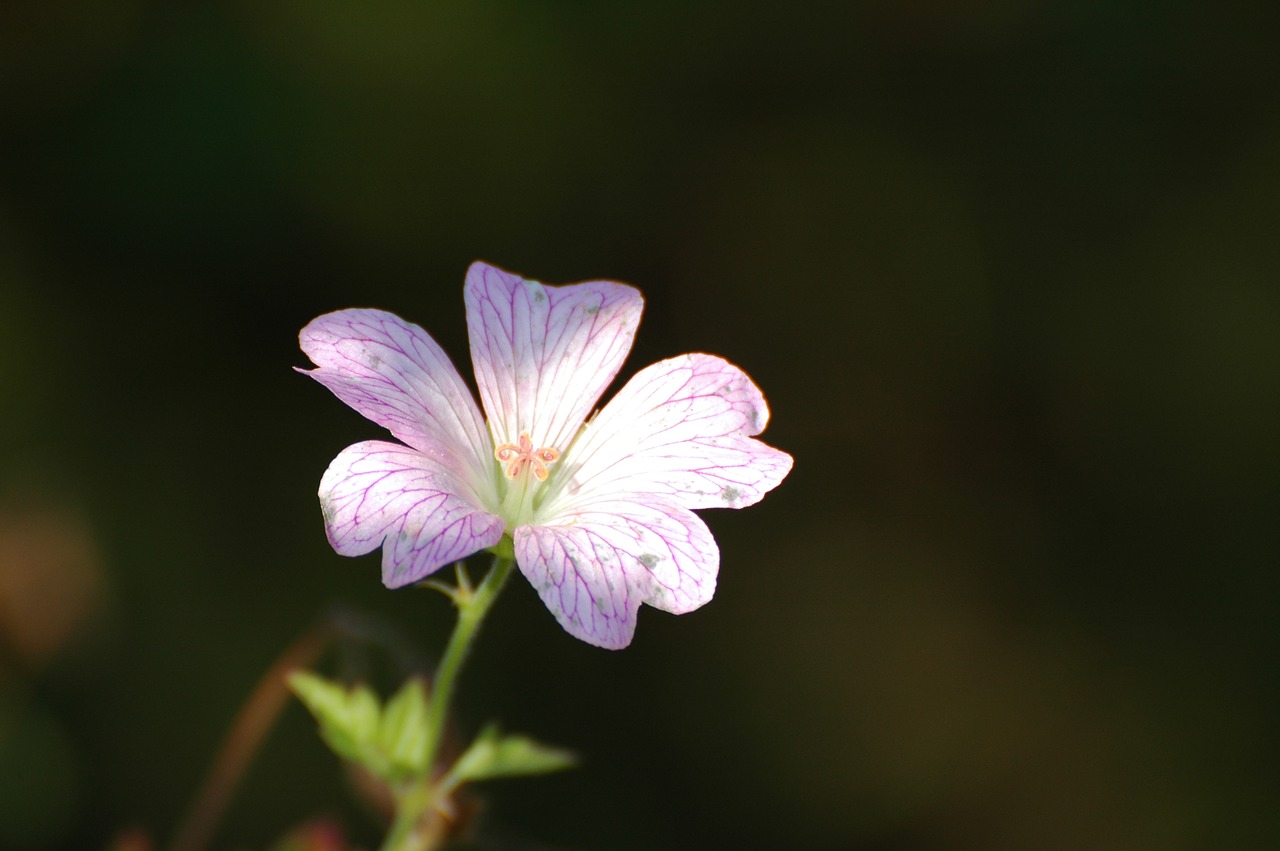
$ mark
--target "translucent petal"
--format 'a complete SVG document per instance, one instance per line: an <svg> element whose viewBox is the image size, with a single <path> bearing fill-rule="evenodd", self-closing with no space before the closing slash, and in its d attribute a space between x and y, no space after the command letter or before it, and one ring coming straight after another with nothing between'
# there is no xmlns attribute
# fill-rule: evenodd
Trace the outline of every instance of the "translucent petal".
<svg viewBox="0 0 1280 851"><path fill-rule="evenodd" d="M552 525L517 528L514 539L518 565L560 624L573 636L603 648L617 649L629 645L634 631L637 611L642 602L675 613L686 613L708 602L714 593L720 553L707 527L697 516L677 506L655 503L602 501L560 518Z"/></svg>
<svg viewBox="0 0 1280 851"><path fill-rule="evenodd" d="M319 368L305 373L326 386L344 402L374 422L389 429L394 436L447 466L462 482L476 490L476 497L492 505L492 446L474 398L446 354L422 328L386 311L367 309L349 309L326 314L312 321L300 333L301 348Z"/></svg>
<svg viewBox="0 0 1280 851"><path fill-rule="evenodd" d="M345 448L333 461L321 479L319 494L329 540L340 555L357 556L383 546L383 582L392 588L419 581L441 567L496 544L503 536L504 521L478 507L459 485L454 474L446 466L412 448L383 441L367 441Z"/></svg>
<svg viewBox="0 0 1280 851"><path fill-rule="evenodd" d="M761 392L741 369L720 358L704 354L689 354L659 362L637 373L587 427L556 468L550 485L556 494L543 508L540 515L552 519L580 504L603 498L660 496L686 509L751 506L780 483L792 467L792 457L751 437L763 431L770 413Z"/></svg>
<svg viewBox="0 0 1280 851"><path fill-rule="evenodd" d="M529 433L535 448L552 448L562 452L621 366L631 346L644 303L636 289L616 282L597 281L565 286L544 286L482 263L474 263L467 272L465 297L472 357L481 398L497 445L517 442L521 433Z"/></svg>

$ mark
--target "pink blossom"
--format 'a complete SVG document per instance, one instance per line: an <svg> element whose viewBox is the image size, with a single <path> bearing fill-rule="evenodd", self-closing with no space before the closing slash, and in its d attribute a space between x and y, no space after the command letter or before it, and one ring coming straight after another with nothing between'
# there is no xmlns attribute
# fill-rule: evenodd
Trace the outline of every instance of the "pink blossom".
<svg viewBox="0 0 1280 851"><path fill-rule="evenodd" d="M383 583L392 588L418 582L442 567L509 538L518 566L562 626L572 635L600 647L621 648L630 642L641 602L679 615L700 607L713 596L719 564L719 549L705 524L690 509L749 506L781 482L792 466L792 457L753 438L766 427L769 411L760 390L741 369L712 354L687 354L653 364L637 373L601 411L591 413L631 348L644 303L639 291L624 284L602 281L548 287L478 262L468 269L464 293L473 364L484 414L446 354L424 330L386 311L345 309L316 318L300 334L301 348L319 368L306 373L402 442L364 441L341 451L324 474L319 490L329 542L340 555L358 556L382 547Z"/></svg>

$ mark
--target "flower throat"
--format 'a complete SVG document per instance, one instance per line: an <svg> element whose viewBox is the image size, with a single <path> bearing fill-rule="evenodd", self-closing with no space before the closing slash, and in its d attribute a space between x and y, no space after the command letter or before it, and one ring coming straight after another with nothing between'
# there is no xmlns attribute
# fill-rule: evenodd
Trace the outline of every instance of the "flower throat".
<svg viewBox="0 0 1280 851"><path fill-rule="evenodd" d="M502 466L504 476L510 483L502 502L501 514L507 521L510 530L531 520L535 509L534 496L539 489L527 474L532 471L532 477L539 483L545 482L549 474L547 465L556 461L560 456L559 450L551 447L535 448L528 432L521 432L517 443L504 443L495 448L494 457Z"/></svg>

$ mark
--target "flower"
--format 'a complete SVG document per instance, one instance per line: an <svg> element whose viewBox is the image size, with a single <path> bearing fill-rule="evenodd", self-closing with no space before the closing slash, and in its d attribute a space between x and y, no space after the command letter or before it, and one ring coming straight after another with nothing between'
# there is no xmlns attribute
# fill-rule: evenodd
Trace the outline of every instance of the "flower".
<svg viewBox="0 0 1280 851"><path fill-rule="evenodd" d="M792 466L792 457L755 439L768 422L768 408L760 391L743 371L715 355L688 354L662 361L639 371L604 408L589 416L630 350L644 302L638 290L624 284L602 281L547 287L477 261L467 272L464 293L473 365L484 413L441 347L421 328L385 311L355 308L322 315L301 330L301 347L318 368L306 372L365 417L386 428L401 442L363 441L340 452L321 479L319 494L330 544L342 555L358 556L382 547L383 582L393 588L420 581L442 567L509 538L518 566L561 625L575 637L605 648L629 645L641 602L679 615L711 600L719 567L719 551L707 527L690 509L751 506L782 481Z"/></svg>

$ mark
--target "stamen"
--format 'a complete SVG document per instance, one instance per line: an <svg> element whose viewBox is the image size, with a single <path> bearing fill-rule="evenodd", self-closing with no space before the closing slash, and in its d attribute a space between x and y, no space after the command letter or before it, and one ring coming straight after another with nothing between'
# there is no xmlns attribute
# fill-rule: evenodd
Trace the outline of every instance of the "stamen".
<svg viewBox="0 0 1280 851"><path fill-rule="evenodd" d="M495 458L504 465L504 475L509 479L515 479L528 463L538 481L545 481L549 474L546 465L557 460L559 456L558 450L548 447L535 449L528 432L521 432L517 444L508 443L498 446L495 451Z"/></svg>

